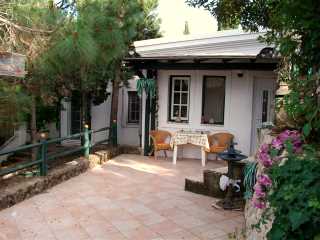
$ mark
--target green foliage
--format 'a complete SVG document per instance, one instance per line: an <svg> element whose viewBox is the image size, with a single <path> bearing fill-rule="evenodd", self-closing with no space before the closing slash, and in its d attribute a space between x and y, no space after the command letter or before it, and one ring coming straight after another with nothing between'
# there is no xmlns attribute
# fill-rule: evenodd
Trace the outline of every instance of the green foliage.
<svg viewBox="0 0 320 240"><path fill-rule="evenodd" d="M244 183L245 189L244 198L247 199L251 199L253 195L253 189L256 182L257 164L257 162L249 162L251 163L247 163L244 169Z"/></svg>
<svg viewBox="0 0 320 240"><path fill-rule="evenodd" d="M137 31L137 35L134 40L142 40L161 37L160 27L161 21L161 20L158 16L157 10L158 6L158 0L143 0L145 1L140 1L140 7L143 13L143 19L138 25Z"/></svg>
<svg viewBox="0 0 320 240"><path fill-rule="evenodd" d="M268 197L269 202L275 218L272 227L267 236L271 240L281 239L286 240L292 239L293 240L302 240L313 239L320 234L320 230L318 227L320 223L320 164L319 157L312 148L300 156L294 155L290 155L288 159L284 165L275 166L270 170L270 175L273 180L273 187L271 193Z"/></svg>
<svg viewBox="0 0 320 240"><path fill-rule="evenodd" d="M142 19L139 10L139 6L136 1L124 1L126 2L106 0L104 1L92 0L90 1L82 1L77 4L77 16L69 21L64 28L63 34L57 36L52 45L44 55L45 64L43 70L50 72L51 77L63 79L63 86L70 91L77 89L88 92L98 89L105 86L108 79L113 78L113 65L116 59L123 57L126 53L129 44L136 35L136 26Z"/></svg>
<svg viewBox="0 0 320 240"><path fill-rule="evenodd" d="M65 90L59 92L63 95L70 95L73 90L79 89L90 94L94 98L108 95L102 93L106 88L109 80L115 81L115 68L127 54L129 47L135 39L144 38L151 36L157 36L159 29L159 23L156 19L157 15L153 13L154 9L157 5L157 1L153 0L146 1L130 0L119 1L115 0L88 0L77 2L76 9L76 17L71 17L70 22L66 23L61 34L57 34L53 40L50 47L43 55L39 63L44 74L54 79L59 89ZM123 68L121 79L122 82L126 82L129 77L127 69Z"/></svg>
<svg viewBox="0 0 320 240"><path fill-rule="evenodd" d="M45 104L38 98L36 102L36 125L37 131L42 131L47 130L48 124L53 123L58 124L59 122L59 111L60 109L58 104L56 105L49 105ZM31 119L31 115L29 111L25 115L25 120L29 121L29 123Z"/></svg>
<svg viewBox="0 0 320 240"><path fill-rule="evenodd" d="M54 6L53 1L41 0L16 0L14 1L5 1L0 4L0 20L2 24L0 31L1 49L5 51L13 51L25 54L27 59L26 68L27 74L24 79L14 79L2 78L1 80L10 90L10 110L0 114L0 119L7 119L7 124L16 124L28 119L26 114L30 113L32 95L43 100L43 104L55 104L57 100L56 93L57 89L54 80L41 72L40 56L47 48L55 33L59 33L60 27L66 19L66 14ZM2 88L0 94L4 94L8 93ZM8 120L8 116L10 116L11 121Z"/></svg>
<svg viewBox="0 0 320 240"><path fill-rule="evenodd" d="M20 85L16 84L10 84L6 81L4 79L0 79L0 106L1 104L0 113L0 127L7 127L11 128L16 126L15 125L22 122L26 120L26 114L28 113L30 102L29 98L22 89Z"/></svg>
<svg viewBox="0 0 320 240"><path fill-rule="evenodd" d="M310 69L306 74L297 67L292 70L290 78L287 82L291 90L289 94L285 96L283 101L283 105L290 119L293 119L296 125L295 128L301 128L305 138L310 140L316 142L320 140L319 131L320 133L320 108L318 103L317 90L317 85L320 79L318 74L316 74Z"/></svg>
<svg viewBox="0 0 320 240"><path fill-rule="evenodd" d="M141 96L142 96L143 91L145 90L146 94L154 98L156 95L156 81L153 79L143 78L139 78L137 82L137 91L140 97Z"/></svg>
<svg viewBox="0 0 320 240"><path fill-rule="evenodd" d="M106 89L109 81L120 81L125 85L130 76L130 71L121 65L121 60L127 55L128 49L134 40L155 37L159 37L160 21L155 10L158 4L158 0L70 0L16 0L0 3L0 21L3 25L0 31L1 48L5 50L16 51L27 55L27 70L28 74L23 81L15 82L26 95L32 96L32 99L37 99L38 129L45 122L55 119L54 114L60 98L69 95L75 90L80 90L84 97L81 105L86 106L87 97L92 97L94 103L98 104L104 101L107 97ZM120 77L115 78L115 69L119 67L123 70ZM84 111L82 107L82 116L88 116ZM35 129L34 121L31 128ZM16 98L16 102L21 101Z"/></svg>

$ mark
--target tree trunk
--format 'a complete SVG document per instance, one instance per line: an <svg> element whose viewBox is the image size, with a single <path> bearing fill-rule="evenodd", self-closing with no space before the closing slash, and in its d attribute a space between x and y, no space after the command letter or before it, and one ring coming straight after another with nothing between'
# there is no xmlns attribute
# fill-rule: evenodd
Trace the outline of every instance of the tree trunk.
<svg viewBox="0 0 320 240"><path fill-rule="evenodd" d="M81 92L81 111L80 116L81 126L80 128L83 133L84 129L84 125L86 124L90 124L88 123L87 114L88 116L87 109L87 96L86 92L82 91Z"/></svg>
<svg viewBox="0 0 320 240"><path fill-rule="evenodd" d="M115 71L115 78L113 82L112 91L111 111L110 116L110 129L113 125L113 123L117 123L118 121L117 117L118 115L118 108L119 92L119 88L121 80L121 71L120 64L116 64ZM109 136L111 140L112 135L112 131L109 131Z"/></svg>
<svg viewBox="0 0 320 240"><path fill-rule="evenodd" d="M31 140L32 144L37 143L38 140L37 135L37 129L36 112L36 99L34 95L32 95L31 102L31 120L30 124L31 136ZM32 160L36 160L37 156L38 148L32 148Z"/></svg>

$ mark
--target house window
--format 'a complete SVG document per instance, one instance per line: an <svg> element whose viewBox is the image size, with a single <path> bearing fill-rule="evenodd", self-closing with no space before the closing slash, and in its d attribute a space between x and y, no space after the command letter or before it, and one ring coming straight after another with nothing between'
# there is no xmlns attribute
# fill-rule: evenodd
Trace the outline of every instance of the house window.
<svg viewBox="0 0 320 240"><path fill-rule="evenodd" d="M210 124L223 125L224 123L225 98L225 76L205 76L203 80L202 104L202 111L201 124Z"/></svg>
<svg viewBox="0 0 320 240"><path fill-rule="evenodd" d="M128 91L128 123L135 124L139 123L140 115L140 100L138 95L136 91Z"/></svg>
<svg viewBox="0 0 320 240"><path fill-rule="evenodd" d="M190 76L172 76L170 80L170 86L169 103L170 101L169 110L169 121L182 122L188 122L189 114L189 103L190 81Z"/></svg>

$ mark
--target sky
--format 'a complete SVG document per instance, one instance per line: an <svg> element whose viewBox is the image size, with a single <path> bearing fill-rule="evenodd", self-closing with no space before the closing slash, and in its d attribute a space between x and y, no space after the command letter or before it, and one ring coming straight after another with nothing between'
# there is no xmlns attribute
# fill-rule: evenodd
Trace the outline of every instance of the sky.
<svg viewBox="0 0 320 240"><path fill-rule="evenodd" d="M184 0L159 0L159 5L158 10L159 16L162 20L161 29L164 37L168 37L182 35L184 30L185 21L188 21L189 26L190 34L202 34L211 33L217 31L217 23L214 17L207 11L203 9L194 8L187 5Z"/></svg>

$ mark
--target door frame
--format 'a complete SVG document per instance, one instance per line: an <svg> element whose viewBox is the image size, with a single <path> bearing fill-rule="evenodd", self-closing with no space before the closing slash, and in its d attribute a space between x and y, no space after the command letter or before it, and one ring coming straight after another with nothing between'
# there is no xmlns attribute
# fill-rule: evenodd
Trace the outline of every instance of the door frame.
<svg viewBox="0 0 320 240"><path fill-rule="evenodd" d="M276 76L261 75L257 75L253 77L253 95L252 118L251 141L250 150L251 154L255 154L258 146L258 142L257 135L258 124L261 125L262 123L263 99L263 93L266 89L268 91L268 95L267 118L267 122L274 122L275 112L275 102L276 80Z"/></svg>

